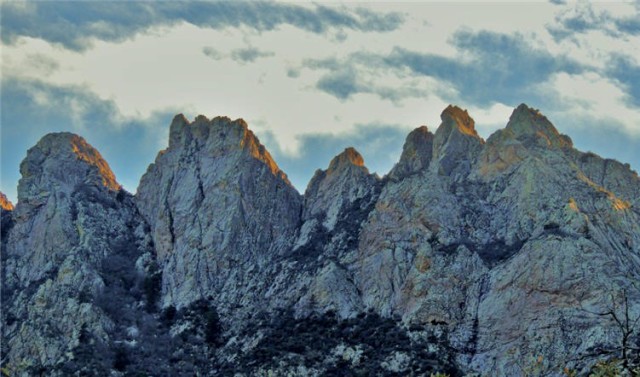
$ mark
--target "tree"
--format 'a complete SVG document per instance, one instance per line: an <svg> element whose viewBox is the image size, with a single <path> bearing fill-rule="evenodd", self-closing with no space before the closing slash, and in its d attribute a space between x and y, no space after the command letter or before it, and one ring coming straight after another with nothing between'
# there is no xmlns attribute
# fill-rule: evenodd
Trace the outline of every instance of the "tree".
<svg viewBox="0 0 640 377"><path fill-rule="evenodd" d="M618 354L622 365L622 369L630 373L640 364L640 345L633 342L633 335L640 331L640 313L635 315L631 313L631 306L628 293L625 288L617 292L611 292L610 297L610 303L604 311L600 312L596 312L582 309L592 314L608 318L613 322L621 334L619 342L619 346L608 350L603 350L602 354Z"/></svg>
<svg viewBox="0 0 640 377"><path fill-rule="evenodd" d="M206 313L205 335L205 339L208 344L213 345L217 345L219 341L219 337L221 330L220 319L218 314L215 308L210 308Z"/></svg>

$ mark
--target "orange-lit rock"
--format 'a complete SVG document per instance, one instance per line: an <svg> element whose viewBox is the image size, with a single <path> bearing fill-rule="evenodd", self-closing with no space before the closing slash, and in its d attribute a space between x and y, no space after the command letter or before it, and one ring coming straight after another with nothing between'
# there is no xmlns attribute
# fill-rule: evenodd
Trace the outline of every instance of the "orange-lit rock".
<svg viewBox="0 0 640 377"><path fill-rule="evenodd" d="M5 211L11 211L15 208L14 207L10 200L9 201L5 194L0 192L0 209L4 210Z"/></svg>

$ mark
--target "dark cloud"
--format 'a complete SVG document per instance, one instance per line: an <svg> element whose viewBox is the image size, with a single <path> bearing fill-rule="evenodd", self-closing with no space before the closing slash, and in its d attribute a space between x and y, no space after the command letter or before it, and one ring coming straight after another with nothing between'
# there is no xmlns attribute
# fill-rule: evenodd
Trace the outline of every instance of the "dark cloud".
<svg viewBox="0 0 640 377"><path fill-rule="evenodd" d="M613 57L608 65L606 74L618 80L620 86L629 96L629 106L640 106L640 67L630 56L618 55Z"/></svg>
<svg viewBox="0 0 640 377"><path fill-rule="evenodd" d="M364 53L354 53L341 60L332 58L303 61L303 66L310 69L328 71L316 84L317 88L342 100L359 93L373 93L384 99L396 101L409 97L422 97L439 90L435 88L422 88L411 83L396 87L387 87L379 85L375 80L376 72L392 73L400 77L406 77L407 70L415 77L430 77L449 85L456 94L451 96L452 91L438 93L441 97L453 102L464 102L483 107L498 102L515 105L523 101L544 102L544 95L536 85L547 81L549 77L559 72L578 73L584 69L579 64L563 56L554 56L544 50L536 48L520 34L508 35L486 31L474 32L462 31L454 34L450 42L459 52L460 57L447 57L431 53L418 52L396 47L387 55ZM373 71L374 80L364 81L360 76L367 71Z"/></svg>
<svg viewBox="0 0 640 377"><path fill-rule="evenodd" d="M231 51L230 57L233 60L240 63L250 63L255 61L260 58L271 57L275 55L273 52L263 51L253 47L248 47L246 48L238 49Z"/></svg>
<svg viewBox="0 0 640 377"><path fill-rule="evenodd" d="M349 98L354 94L368 91L366 87L358 82L356 70L351 67L346 67L337 71L333 71L321 77L316 85L318 89L331 95L339 99L344 100Z"/></svg>
<svg viewBox="0 0 640 377"><path fill-rule="evenodd" d="M101 99L91 92L81 87L62 87L45 84L37 81L28 81L9 78L3 79L1 85L2 95L0 119L2 125L1 150L1 190L15 200L16 188L19 177L19 164L26 155L26 151L48 132L68 131L78 133L99 150L112 168L120 182L129 190L135 190L138 182L147 167L154 159L168 133L168 127L175 111L156 112L149 118L128 120L123 123L116 119L121 118L116 106L113 102Z"/></svg>
<svg viewBox="0 0 640 377"><path fill-rule="evenodd" d="M632 17L623 18L615 19L614 22L616 25L618 31L624 34L628 34L636 36L640 34L640 13Z"/></svg>
<svg viewBox="0 0 640 377"><path fill-rule="evenodd" d="M300 137L300 155L293 157L284 153L279 149L273 134L266 132L259 135L261 140L269 150L280 167L288 175L290 180L300 192L304 192L309 181L317 169L326 169L331 159L348 147L352 146L360 152L365 160L365 164L371 172L376 172L381 176L387 173L399 159L404 141L409 131L400 125L378 124L358 124L353 131L339 134L311 134Z"/></svg>
<svg viewBox="0 0 640 377"><path fill-rule="evenodd" d="M380 71L393 71L398 74L397 68L387 64L386 56L362 52L356 52L349 55L346 59L340 60L334 57L322 59L308 59L302 62L302 67L314 70L323 70L327 72L319 78L316 84L316 88L343 101L348 99L357 94L366 93L375 95L382 99L398 102L406 98L425 97L429 94L427 88L421 88L416 82L409 80L409 82L397 80L397 85L391 86L380 84L377 74L369 78L364 78L362 72L373 69Z"/></svg>
<svg viewBox="0 0 640 377"><path fill-rule="evenodd" d="M628 35L640 35L640 8L636 7L635 14L631 14L627 16L614 16L606 10L597 11L588 3L581 3L578 7L572 8L559 14L555 19L555 23L547 26L548 31L557 42L569 38L575 39L575 34L583 34L592 31L600 31L609 36L619 38Z"/></svg>
<svg viewBox="0 0 640 377"><path fill-rule="evenodd" d="M343 101L348 99L357 94L372 94L382 99L390 100L395 103L399 103L406 98L427 97L429 94L426 88L421 88L411 81L408 85L403 83L397 86L388 86L377 84L374 80L366 81L360 78L357 70L352 67L346 67L336 71L330 71L321 77L316 84L316 88Z"/></svg>
<svg viewBox="0 0 640 377"><path fill-rule="evenodd" d="M130 1L125 2L105 1L94 1L90 2L39 2L15 3L5 2L1 4L0 20L3 26L2 41L11 44L19 36L39 38L79 51L90 48L92 39L111 41L120 41L130 38L155 26L164 26L185 22L204 28L218 29L243 26L260 31L272 30L283 24L288 24L306 31L317 33L324 33L331 29L350 29L368 32L387 32L397 29L403 22L403 16L398 13L378 13L362 9L353 10L319 5L307 7L290 4L270 2L228 2L224 1L208 2L171 2L167 1L155 2Z"/></svg>
<svg viewBox="0 0 640 377"><path fill-rule="evenodd" d="M286 71L287 77L292 78L298 78L300 75L300 69L292 67L288 67Z"/></svg>
<svg viewBox="0 0 640 377"><path fill-rule="evenodd" d="M537 102L545 94L537 92L536 85L547 81L549 77L560 72L578 73L583 70L579 64L563 56L553 56L545 50L535 48L521 34L509 35L483 31L477 33L465 32L457 32L451 41L461 54L472 58L469 59L450 58L428 53L420 53L398 48L394 49L386 61L389 65L408 68L416 74L428 76L447 82L454 87L460 100L480 106L488 106L495 102L512 104L526 100Z"/></svg>

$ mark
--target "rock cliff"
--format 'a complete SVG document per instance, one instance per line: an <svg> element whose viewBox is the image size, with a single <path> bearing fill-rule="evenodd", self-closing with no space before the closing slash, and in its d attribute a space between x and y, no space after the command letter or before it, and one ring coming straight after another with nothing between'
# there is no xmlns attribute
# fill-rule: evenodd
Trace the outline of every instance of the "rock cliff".
<svg viewBox="0 0 640 377"><path fill-rule="evenodd" d="M212 298L218 307L246 306L250 307L265 300L264 293L269 286L267 274L273 266L270 262L277 256L284 254L291 248L294 235L299 224L302 199L243 120L232 121L228 118L218 117L211 120L199 115L191 124L181 115L177 115L171 124L169 147L160 153L141 180L136 196L136 202L140 212L149 224L162 273L163 306L171 305L180 308L200 299Z"/></svg>
<svg viewBox="0 0 640 377"><path fill-rule="evenodd" d="M11 213L11 227L5 235L3 212L2 265L2 348L3 370L10 375L67 375L72 372L102 373L111 368L115 343L124 341L126 327L136 328L137 320L123 315L123 307L129 306L132 313L143 294L130 289L141 284L153 254L145 233L144 225L137 216L132 196L121 189L108 165L96 150L80 137L69 133L45 135L27 154L20 167L22 177L18 186L18 204ZM89 359L80 357L83 352L96 354Z"/></svg>
<svg viewBox="0 0 640 377"><path fill-rule="evenodd" d="M243 121L200 116L191 122L179 114L170 125L169 145L143 175L135 197L121 189L104 159L80 137L70 134L47 134L23 160L16 208L2 198L2 366L15 375L67 375L95 369L97 375L136 373L182 375L423 375L438 371L485 376L563 375L565 368L586 376L597 361L620 358L619 368L630 370L639 362L640 304L640 178L628 165L580 151L539 111L522 104L515 109L506 126L483 141L467 111L451 105L444 110L435 134L423 125L408 134L399 163L383 178L369 172L357 150L348 147L314 175L302 197Z"/></svg>

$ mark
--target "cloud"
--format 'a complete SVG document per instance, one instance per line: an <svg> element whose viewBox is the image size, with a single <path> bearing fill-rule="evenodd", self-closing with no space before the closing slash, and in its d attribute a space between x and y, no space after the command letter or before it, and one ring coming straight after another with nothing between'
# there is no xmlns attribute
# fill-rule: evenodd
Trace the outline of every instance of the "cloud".
<svg viewBox="0 0 640 377"><path fill-rule="evenodd" d="M317 5L308 7L298 5L268 2L124 2L97 1L95 2L40 2L18 3L4 2L0 4L1 10L0 15L3 28L2 39L3 43L13 43L21 36L40 38L76 51L82 51L91 47L94 39L115 42L119 42L133 37L154 27L169 26L182 22L190 23L202 28L219 29L231 27L244 27L260 31L269 31L286 24L313 33L322 34L331 29L350 29L365 32L386 32L394 30L402 25L404 18L401 14L393 12L379 13L360 8L352 9L332 7Z"/></svg>
<svg viewBox="0 0 640 377"><path fill-rule="evenodd" d="M271 57L275 55L275 53L267 51L262 51L256 48L252 47L248 47L246 48L238 49L231 51L231 59L240 63L250 63L255 61L260 58Z"/></svg>
<svg viewBox="0 0 640 377"><path fill-rule="evenodd" d="M403 100L409 98L427 98L436 86L433 82L427 83L411 77L404 76L399 72L394 71L396 67L387 66L384 55L362 52L355 52L341 60L334 57L321 59L305 59L298 71L303 68L324 71L315 84L315 88L342 101L347 100L357 94L371 94L383 100L389 100L400 106Z"/></svg>
<svg viewBox="0 0 640 377"><path fill-rule="evenodd" d="M241 64L251 63L261 58L271 57L275 56L275 53L270 51L263 51L254 47L248 47L231 50L230 53L226 54L210 46L205 46L202 50L203 54L212 59L218 61L228 57L232 60Z"/></svg>
<svg viewBox="0 0 640 377"><path fill-rule="evenodd" d="M623 12L627 14L614 14L608 9L595 8L593 4L584 2L559 14L555 19L555 23L547 26L547 30L558 42L567 38L574 39L578 35L594 31L601 32L611 37L635 36L640 35L640 8L636 8L630 7L631 12Z"/></svg>
<svg viewBox="0 0 640 377"><path fill-rule="evenodd" d="M316 85L318 89L342 100L347 99L354 94L358 93L367 92L367 88L357 81L357 71L352 67L346 67L337 71L333 71L321 77Z"/></svg>
<svg viewBox="0 0 640 377"><path fill-rule="evenodd" d="M546 82L540 84L540 91L546 93L548 101L557 104L553 106L536 106L544 109L547 114L560 121L557 123L571 128L567 133L572 136L574 132L582 132L583 126L575 120L584 119L591 119L587 124L597 124L597 127L626 134L630 137L637 139L640 135L640 112L638 107L629 105L629 94L625 92L617 80L597 72L592 71L579 74L569 74L560 72L552 77ZM594 146L599 149L599 145Z"/></svg>
<svg viewBox="0 0 640 377"><path fill-rule="evenodd" d="M628 104L636 107L640 106L640 66L631 57L620 55L612 57L607 69L607 74L614 78L619 82L619 86L622 87L629 97Z"/></svg>
<svg viewBox="0 0 640 377"><path fill-rule="evenodd" d="M224 58L224 54L214 48L209 46L205 46L202 50L203 54L215 60L220 60Z"/></svg>
<svg viewBox="0 0 640 377"><path fill-rule="evenodd" d="M46 55L39 53L28 54L27 64L30 66L26 68L28 69L37 72L41 75L48 76L55 72L60 68L60 64L55 60L51 58Z"/></svg>
<svg viewBox="0 0 640 377"><path fill-rule="evenodd" d="M544 99L544 93L535 92L536 84L546 81L556 72L578 73L584 69L580 64L564 56L555 56L544 50L533 46L523 35L517 34L510 35L486 31L473 32L467 31L457 31L450 40L450 44L457 50L457 56L449 57L427 52L422 52L396 47L388 54L353 53L342 59L332 58L303 61L303 67L313 70L329 71L318 79L316 88L343 101L359 93L372 93L382 98L398 102L405 98L418 98L434 94L453 102L462 102L480 106L490 106L495 103L515 104L528 100L541 103ZM387 85L380 84L380 77L390 73L396 78ZM416 85L419 78L431 79L421 86Z"/></svg>
<svg viewBox="0 0 640 377"><path fill-rule="evenodd" d="M580 64L562 56L554 56L544 50L535 47L528 43L524 36L517 34L509 35L485 31L475 33L464 31L454 33L451 43L458 49L459 57L449 58L429 53L420 53L396 47L387 60L389 65L408 68L414 73L433 77L447 82L455 88L458 96L461 100L480 106L486 106L496 102L513 103L531 98L539 98L545 95L531 92L535 84L545 81L558 72L576 73L582 71Z"/></svg>
<svg viewBox="0 0 640 377"><path fill-rule="evenodd" d="M1 84L2 96L0 117L2 126L1 151L1 185L0 190L5 192L15 203L20 161L26 156L26 151L47 133L65 131L77 133L98 149L110 165L119 181L128 190L135 191L140 178L159 150L166 145L168 126L175 112L169 110L156 112L149 117L141 119L126 119L121 116L115 104L111 101L101 99L85 88L76 86L56 86L33 80L22 80L4 77Z"/></svg>
<svg viewBox="0 0 640 377"><path fill-rule="evenodd" d="M300 69L298 68L292 67L288 67L286 70L287 77L292 78L298 78L300 75Z"/></svg>
<svg viewBox="0 0 640 377"><path fill-rule="evenodd" d="M268 132L259 133L260 139L266 146L280 167L288 176L290 180L299 191L303 193L314 172L318 169L326 169L331 159L348 147L355 147L363 156L366 165L371 172L376 172L381 176L387 173L399 159L406 136L409 132L405 126L386 124L372 123L370 124L357 124L352 131L334 134L324 133L307 134L299 136L300 148L300 153L296 155L286 153L280 149L273 134Z"/></svg>

